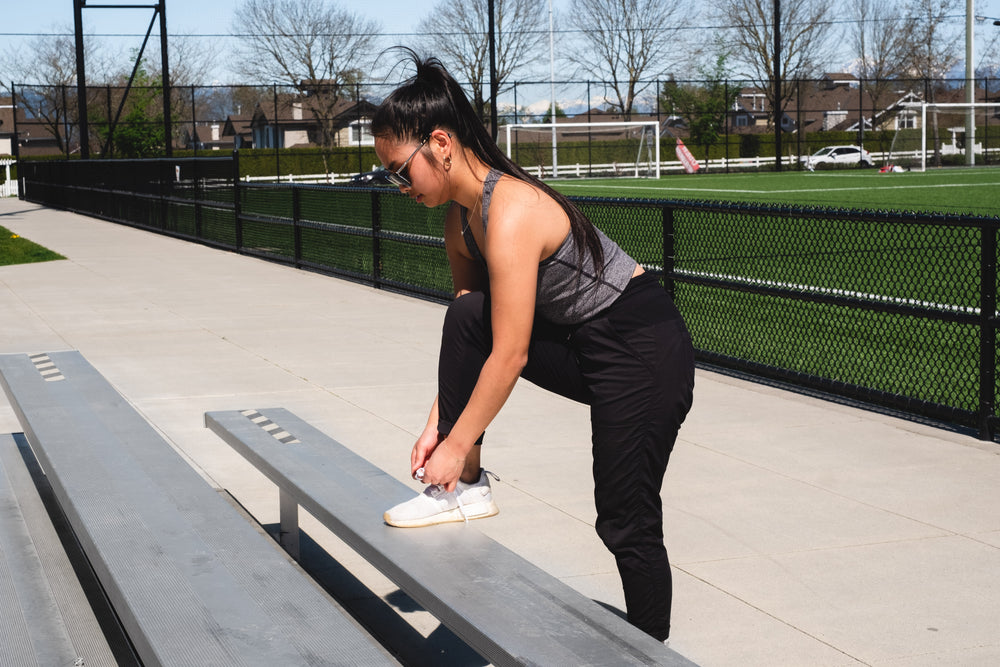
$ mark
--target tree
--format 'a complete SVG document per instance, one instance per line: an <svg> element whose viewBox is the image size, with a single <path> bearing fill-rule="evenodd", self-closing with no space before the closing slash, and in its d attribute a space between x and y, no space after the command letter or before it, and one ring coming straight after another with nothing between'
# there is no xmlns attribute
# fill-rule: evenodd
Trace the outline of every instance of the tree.
<svg viewBox="0 0 1000 667"><path fill-rule="evenodd" d="M364 72L370 71L376 36L380 29L378 24L324 0L245 0L237 10L233 31L239 34L240 70L249 80L282 82L295 90L303 109L309 110L318 123L319 133L317 139L321 147L328 148L336 145L338 125L335 109L343 99L350 99ZM326 167L327 155L324 151L323 159Z"/></svg>
<svg viewBox="0 0 1000 667"><path fill-rule="evenodd" d="M901 15L896 0L850 0L849 8L855 21L850 37L850 43L854 52L857 74L863 81L871 106L871 116L873 127L882 109L879 105L884 95L896 86L897 80L905 74L907 60L913 45L912 36L915 26L914 17Z"/></svg>
<svg viewBox="0 0 1000 667"><path fill-rule="evenodd" d="M926 101L934 104L936 97L935 85L931 82L944 76L946 72L956 65L959 59L958 52L959 34L947 35L947 23L949 18L958 8L960 0L910 0L909 9L914 21L914 28L911 34L912 47L907 58L905 68L910 76L923 79L927 82L926 91ZM932 110L930 116L935 154L935 165L941 166L940 140L937 110Z"/></svg>
<svg viewBox="0 0 1000 667"><path fill-rule="evenodd" d="M727 62L730 56L725 49L719 48L714 66L711 70L700 71L703 80L700 85L681 85L672 80L665 83L660 98L661 108L684 118L689 127L690 142L703 148L705 158L708 159L710 147L717 143L725 131L727 111L731 108L739 94L739 90L727 84L728 73Z"/></svg>
<svg viewBox="0 0 1000 667"><path fill-rule="evenodd" d="M718 22L727 26L732 52L745 60L747 71L742 75L763 91L771 110L783 110L795 92L795 87L787 82L814 77L829 60L829 47L836 36L831 18L835 6L825 0L782 0L780 7L780 69L782 81L774 81L774 0L710 0Z"/></svg>
<svg viewBox="0 0 1000 667"><path fill-rule="evenodd" d="M30 132L31 126L41 127L54 138L60 151L66 154L73 152L78 141L75 45L73 38L65 33L72 33L72 29L54 28L52 36L38 36L25 48L9 47L3 56L4 67L14 79L17 106L22 109L28 125L19 129L20 133ZM106 69L104 61L100 59L99 46L88 40L84 45L90 81Z"/></svg>
<svg viewBox="0 0 1000 667"><path fill-rule="evenodd" d="M959 62L958 48L960 35L957 31L949 35L947 31L947 24L952 15L958 11L960 0L911 0L907 8L913 22L913 28L909 35L912 47L908 52L904 67L911 76L928 79L941 77Z"/></svg>
<svg viewBox="0 0 1000 667"><path fill-rule="evenodd" d="M489 25L488 0L441 0L427 18L421 19L417 29L427 37L422 40L423 49L434 52L457 79L466 81L471 88L473 106L483 119L487 120L488 108L484 93L489 73L488 29ZM537 58L548 38L547 30L539 30L539 26L548 24L544 18L545 4L536 0L494 0L496 64L496 85L499 93L507 89L506 82ZM448 22L441 22L440 16L448 16Z"/></svg>
<svg viewBox="0 0 1000 667"><path fill-rule="evenodd" d="M555 122L552 116L552 108L550 104L542 118L541 117L540 123L546 124ZM555 119L564 118L569 117L557 102L555 105Z"/></svg>
<svg viewBox="0 0 1000 667"><path fill-rule="evenodd" d="M574 60L587 75L607 84L616 100L610 102L627 120L631 117L637 96L657 78L662 76L679 60L683 47L678 47L682 18L688 14L688 2L668 0L572 0L569 23L581 34L581 45L573 54Z"/></svg>
<svg viewBox="0 0 1000 667"><path fill-rule="evenodd" d="M162 156L166 144L163 122L163 96L162 77L157 73L149 72L144 61L139 61L130 90L126 88L131 71L119 73L105 88L107 95L104 104L88 104L90 126L102 143L102 157L139 158ZM122 113L115 124L115 118L120 105Z"/></svg>

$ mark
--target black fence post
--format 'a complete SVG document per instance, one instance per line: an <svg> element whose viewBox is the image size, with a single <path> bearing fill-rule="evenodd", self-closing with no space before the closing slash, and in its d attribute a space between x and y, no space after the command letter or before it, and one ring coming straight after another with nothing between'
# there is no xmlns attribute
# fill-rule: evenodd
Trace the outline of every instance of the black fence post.
<svg viewBox="0 0 1000 667"><path fill-rule="evenodd" d="M674 210L671 206L664 204L661 209L662 215L663 271L663 276L664 288L668 295L673 299L675 295L675 287L673 277L675 267L674 224Z"/></svg>
<svg viewBox="0 0 1000 667"><path fill-rule="evenodd" d="M301 205L300 201L301 195L301 188L292 185L293 246L294 260L296 268L302 268L302 234L300 220L301 222Z"/></svg>
<svg viewBox="0 0 1000 667"><path fill-rule="evenodd" d="M195 222L195 236L200 239L203 238L203 218L202 201L204 197L202 185L202 181L204 177L201 171L201 160L195 159L190 161L193 163L193 178L194 180L193 187L195 206L194 204Z"/></svg>
<svg viewBox="0 0 1000 667"><path fill-rule="evenodd" d="M173 196L175 189L180 189L179 181L181 176L180 172L181 166L178 164L172 173L168 173L159 177L166 178L166 183L161 182L157 183L156 194L159 200L160 230L166 231L172 229L169 223L170 211L170 197ZM130 173L135 175L137 170L137 165L133 164ZM134 185L129 188L134 192L136 188ZM118 178L109 182L117 182ZM108 161L114 164L118 164L113 161Z"/></svg>
<svg viewBox="0 0 1000 667"><path fill-rule="evenodd" d="M239 158L239 152L236 148L233 152L233 189L235 244L237 252L241 252L243 244L242 222L241 201L241 188Z"/></svg>
<svg viewBox="0 0 1000 667"><path fill-rule="evenodd" d="M380 193L374 188L371 193L372 254L372 273L373 285L377 288L381 288L381 233L382 229L381 220L381 204Z"/></svg>
<svg viewBox="0 0 1000 667"><path fill-rule="evenodd" d="M991 441L993 434L993 424L996 419L994 415L996 391L996 337L997 319L996 315L997 299L996 290L997 272L997 239L998 227L997 223L984 222L981 226L980 331L980 391L979 438Z"/></svg>

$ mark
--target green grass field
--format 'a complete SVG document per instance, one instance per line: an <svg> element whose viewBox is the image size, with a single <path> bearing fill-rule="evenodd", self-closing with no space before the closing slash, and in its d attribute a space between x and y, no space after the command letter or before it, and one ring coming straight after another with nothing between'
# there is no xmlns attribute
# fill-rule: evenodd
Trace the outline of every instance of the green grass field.
<svg viewBox="0 0 1000 667"><path fill-rule="evenodd" d="M979 233L975 228L946 225L889 224L852 219L815 221L808 218L734 213L705 215L692 212L675 216L678 271L685 276L723 279L737 285L764 286L812 294L832 295L893 306L916 305L947 313L973 313L979 304ZM681 282L675 295L699 349L765 365L973 412L978 404L978 328L972 324L870 310ZM551 181L564 194L580 196L738 202L1000 217L1000 168L976 168L881 174L877 170L735 174L671 175L658 179Z"/></svg>
<svg viewBox="0 0 1000 667"><path fill-rule="evenodd" d="M875 169L804 172L799 171L727 174L723 173L673 174L658 179L595 179L550 181L551 186L568 195L578 196L729 201L800 206L936 212L963 215L1000 216L1000 168L993 167L939 169L917 172L881 174Z"/></svg>
<svg viewBox="0 0 1000 667"><path fill-rule="evenodd" d="M17 235L0 226L0 266L48 261L60 259L64 259L64 257Z"/></svg>

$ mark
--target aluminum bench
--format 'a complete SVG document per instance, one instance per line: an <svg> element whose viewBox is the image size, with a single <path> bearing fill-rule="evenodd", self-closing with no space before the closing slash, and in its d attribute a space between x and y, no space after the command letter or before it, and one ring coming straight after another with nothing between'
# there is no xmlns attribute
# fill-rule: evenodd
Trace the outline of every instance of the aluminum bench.
<svg viewBox="0 0 1000 667"><path fill-rule="evenodd" d="M74 609L67 610L60 603L59 581L50 582L50 575L57 580L59 572L48 572L43 561L47 550L58 548L58 539L52 529L40 536L38 518L48 519L38 493L13 434L0 434L0 607L3 611L3 626L0 632L0 663L7 665L30 666L89 664L112 664L110 648L99 641L75 643L72 631ZM90 618L90 632L101 635L95 618ZM86 600L80 588L77 592L77 600ZM70 566L67 561L58 565Z"/></svg>
<svg viewBox="0 0 1000 667"><path fill-rule="evenodd" d="M414 491L290 412L280 408L206 413L206 425L239 452L279 488L280 540L292 555L297 553L299 536L297 513L300 506L375 567L473 649L495 665L609 666L644 665L690 666L694 664L631 625L618 616L495 541L470 524L454 523L419 529L399 529L385 525L381 516L386 508L413 496Z"/></svg>
<svg viewBox="0 0 1000 667"><path fill-rule="evenodd" d="M398 665L388 653L191 466L77 351L32 355L0 355L0 381L57 498L142 664L201 667L205 665Z"/></svg>

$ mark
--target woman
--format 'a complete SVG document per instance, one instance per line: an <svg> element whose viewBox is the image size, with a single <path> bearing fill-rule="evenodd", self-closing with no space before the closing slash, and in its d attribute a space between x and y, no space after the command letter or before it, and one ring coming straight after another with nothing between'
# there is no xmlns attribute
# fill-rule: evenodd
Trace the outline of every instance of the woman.
<svg viewBox="0 0 1000 667"><path fill-rule="evenodd" d="M667 462L679 428L691 404L694 379L692 345L681 316L657 281L593 225L564 197L507 159L486 131L458 84L435 58L424 60L413 54L417 74L389 96L376 111L372 125L376 153L386 169L386 178L416 201L432 208L452 201L446 215L444 234L456 298L446 312L439 364L438 394L426 425L411 452L411 473L429 485L423 494L384 513L387 524L412 527L491 516L498 512L481 461L482 434L503 406L519 377L591 406L593 469L598 534L616 559L623 584L629 621L661 641L668 638L672 578L663 541L660 490Z"/></svg>

